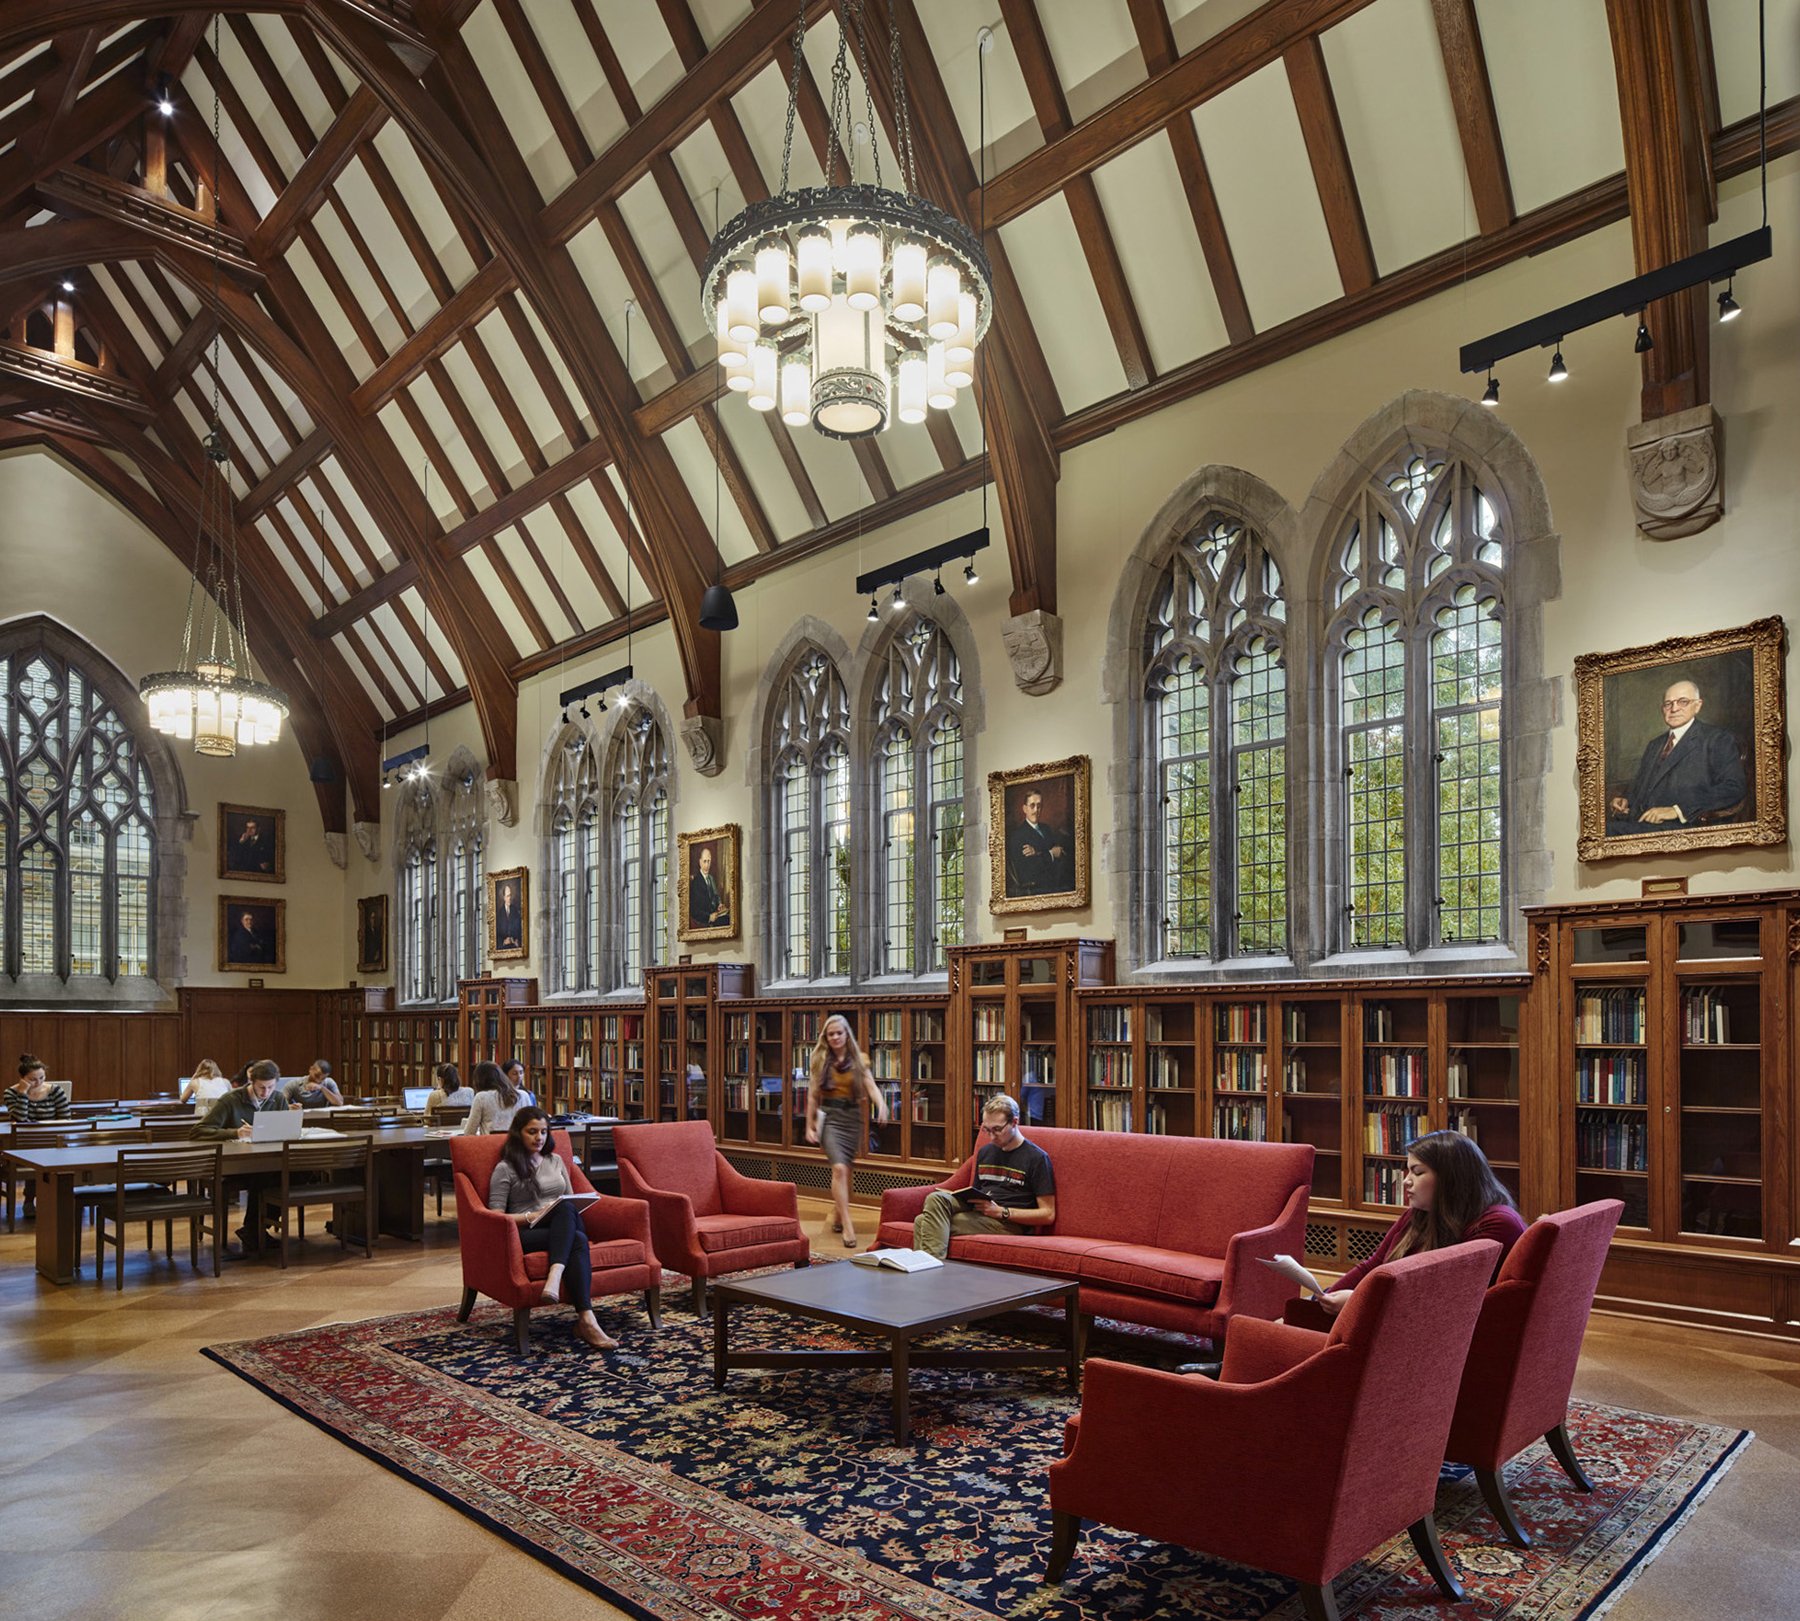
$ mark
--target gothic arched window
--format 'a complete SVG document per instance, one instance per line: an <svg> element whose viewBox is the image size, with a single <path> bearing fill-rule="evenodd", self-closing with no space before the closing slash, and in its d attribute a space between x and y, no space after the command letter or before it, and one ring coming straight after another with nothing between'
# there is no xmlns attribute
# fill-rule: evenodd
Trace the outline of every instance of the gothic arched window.
<svg viewBox="0 0 1800 1621"><path fill-rule="evenodd" d="M1337 738L1344 792L1341 854L1346 899L1342 946L1402 949L1500 940L1505 928L1503 730L1505 537L1496 506L1460 459L1414 451L1365 484L1356 501L1328 583L1327 667L1334 679Z"/></svg>
<svg viewBox="0 0 1800 1621"><path fill-rule="evenodd" d="M844 684L829 658L815 647L801 649L781 686L773 713L769 740L772 849L774 865L772 934L778 978L844 977L851 972L850 927L849 699Z"/></svg>
<svg viewBox="0 0 1800 1621"><path fill-rule="evenodd" d="M464 980L479 976L483 970L485 906L484 879L485 815L481 772L472 762L452 760L446 787L448 799L448 870L449 914L446 995Z"/></svg>
<svg viewBox="0 0 1800 1621"><path fill-rule="evenodd" d="M963 699L960 663L945 631L929 619L914 614L892 635L882 660L873 705L876 842L876 971L883 974L920 974L944 970L947 950L963 941L965 904L965 819L963 765Z"/></svg>
<svg viewBox="0 0 1800 1621"><path fill-rule="evenodd" d="M1233 516L1213 511L1173 547L1154 600L1145 642L1146 744L1156 775L1149 800L1147 841L1157 876L1149 891L1154 938L1164 956L1212 958L1285 953L1289 948L1286 612L1279 569L1261 538Z"/></svg>
<svg viewBox="0 0 1800 1621"><path fill-rule="evenodd" d="M549 817L547 862L548 892L549 983L556 992L597 991L601 948L600 905L603 889L599 844L600 810L594 742L586 733L572 728L554 751L546 804Z"/></svg>
<svg viewBox="0 0 1800 1621"><path fill-rule="evenodd" d="M670 763L664 734L654 715L640 702L622 719L613 736L604 777L611 834L611 949L605 989L632 989L641 986L646 968L656 961L665 943L669 909Z"/></svg>
<svg viewBox="0 0 1800 1621"><path fill-rule="evenodd" d="M396 844L396 975L401 1003L431 1002L441 998L440 927L440 888L437 797L427 777L402 785Z"/></svg>

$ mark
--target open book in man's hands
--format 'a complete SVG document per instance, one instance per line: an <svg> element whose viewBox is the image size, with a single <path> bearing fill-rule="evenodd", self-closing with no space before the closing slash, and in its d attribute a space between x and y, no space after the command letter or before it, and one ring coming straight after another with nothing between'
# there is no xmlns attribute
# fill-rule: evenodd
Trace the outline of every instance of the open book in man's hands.
<svg viewBox="0 0 1800 1621"><path fill-rule="evenodd" d="M923 1251L903 1248L885 1248L871 1250L854 1255L850 1258L854 1264L891 1269L904 1272L916 1272L942 1266L943 1262L935 1256Z"/></svg>
<svg viewBox="0 0 1800 1621"><path fill-rule="evenodd" d="M569 1204L579 1209L597 1201L601 1196L595 1192L571 1192L557 1197L541 1210L528 1225L535 1226L548 1219L559 1205Z"/></svg>
<svg viewBox="0 0 1800 1621"><path fill-rule="evenodd" d="M1273 1259L1258 1257L1260 1263L1270 1268L1315 1298L1322 1298L1326 1292L1313 1274L1289 1255L1279 1253Z"/></svg>

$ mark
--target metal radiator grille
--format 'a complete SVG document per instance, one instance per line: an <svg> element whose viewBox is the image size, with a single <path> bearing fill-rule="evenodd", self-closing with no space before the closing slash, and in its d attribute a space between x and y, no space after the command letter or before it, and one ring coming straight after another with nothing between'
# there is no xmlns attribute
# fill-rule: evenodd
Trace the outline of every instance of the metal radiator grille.
<svg viewBox="0 0 1800 1621"><path fill-rule="evenodd" d="M1339 1229L1333 1225L1309 1222L1305 1225L1304 1253L1308 1259L1335 1261L1339 1254Z"/></svg>
<svg viewBox="0 0 1800 1621"><path fill-rule="evenodd" d="M1345 1230L1345 1241L1348 1258L1354 1263L1366 1259L1376 1251L1384 1234L1381 1230L1350 1228Z"/></svg>
<svg viewBox="0 0 1800 1621"><path fill-rule="evenodd" d="M728 1162L742 1174L766 1180L789 1181L803 1191L828 1194L830 1185L829 1166L823 1160L777 1161L766 1155L736 1150L722 1150ZM934 1185L941 1177L913 1172L887 1171L859 1166L853 1170L852 1191L857 1196L877 1197L888 1189Z"/></svg>

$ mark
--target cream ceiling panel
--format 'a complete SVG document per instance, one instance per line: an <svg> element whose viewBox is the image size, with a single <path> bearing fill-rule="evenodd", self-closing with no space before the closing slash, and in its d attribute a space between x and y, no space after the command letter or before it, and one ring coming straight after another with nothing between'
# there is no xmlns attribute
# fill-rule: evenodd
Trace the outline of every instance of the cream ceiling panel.
<svg viewBox="0 0 1800 1621"><path fill-rule="evenodd" d="M400 712L371 676L359 645L343 632L330 639L353 676L375 706L377 714L387 719L393 718Z"/></svg>
<svg viewBox="0 0 1800 1621"><path fill-rule="evenodd" d="M703 38L710 49L740 24L752 10L751 0L689 0L689 9L694 16ZM792 5L787 5L790 16L794 15L796 8Z"/></svg>
<svg viewBox="0 0 1800 1621"><path fill-rule="evenodd" d="M1624 169L1624 160L1615 73L1604 5L1573 5L1557 0L1476 0L1478 20L1516 209L1522 214Z"/></svg>
<svg viewBox="0 0 1800 1621"><path fill-rule="evenodd" d="M551 572L578 615L582 629L607 623L612 617L585 566L576 554L571 540L558 516L547 504L526 517L521 527L529 532Z"/></svg>
<svg viewBox="0 0 1800 1621"><path fill-rule="evenodd" d="M597 425L558 347L552 340L529 298L519 294L518 306L522 310L527 324L534 333L566 398L579 418L591 433L597 432Z"/></svg>
<svg viewBox="0 0 1800 1621"><path fill-rule="evenodd" d="M713 126L708 121L674 149L672 156L679 177L709 237L714 235L715 185L719 193L717 200L718 224L720 228L744 208L744 199ZM694 296L698 296L698 279Z"/></svg>
<svg viewBox="0 0 1800 1621"><path fill-rule="evenodd" d="M691 350L704 338L711 358L712 334L699 312L699 279L669 211L652 178L646 175L619 198L622 219L663 298L676 328Z"/></svg>
<svg viewBox="0 0 1800 1621"><path fill-rule="evenodd" d="M569 0L532 0L523 10L548 60L557 83L572 109L590 150L601 153L625 131L626 121L606 80L598 58ZM650 11L641 21L651 24L655 14Z"/></svg>
<svg viewBox="0 0 1800 1621"><path fill-rule="evenodd" d="M376 364L350 326L336 296L319 271L309 248L297 237L287 251L285 262L294 273L315 312L338 343L340 353L358 381L365 380L374 369Z"/></svg>
<svg viewBox="0 0 1800 1621"><path fill-rule="evenodd" d="M413 381L408 390L428 428L471 496L478 510L490 504L494 498L479 467L444 405L432 380L428 375L423 375ZM424 467L422 463L415 476L423 476Z"/></svg>
<svg viewBox="0 0 1800 1621"><path fill-rule="evenodd" d="M422 660L408 642L395 644L390 637L386 644L374 632L372 625L365 620L351 627L347 634L361 645L365 662L374 674L378 684L383 685L390 696L390 709L401 706L409 709L418 703L417 674ZM403 674L394 648L403 648L411 655L407 661L411 667Z"/></svg>
<svg viewBox="0 0 1800 1621"><path fill-rule="evenodd" d="M141 59L133 57L120 62L98 77L88 81L81 91L77 99L77 106L128 69L141 71Z"/></svg>
<svg viewBox="0 0 1800 1621"><path fill-rule="evenodd" d="M597 10L615 55L630 84L641 110L648 110L679 83L685 71L660 13L660 6L634 7L622 11L615 5L598 5ZM745 0L728 0L723 8L689 3L709 47L715 38L708 30L708 12L721 12L728 17L727 31L750 9Z"/></svg>
<svg viewBox="0 0 1800 1621"><path fill-rule="evenodd" d="M895 485L902 489L932 477L941 471L942 467L926 424L909 425L897 423L879 436L877 443Z"/></svg>
<svg viewBox="0 0 1800 1621"><path fill-rule="evenodd" d="M403 664L405 676L412 689L420 693L427 704L445 695L447 689L434 673L418 642L418 631L407 627L391 603L380 603L366 616L382 633L397 659Z"/></svg>
<svg viewBox="0 0 1800 1621"><path fill-rule="evenodd" d="M444 628L441 612L428 615L421 593L416 589L408 589L400 594L399 600L406 606L414 623L425 628L429 643L454 684L465 685L467 679Z"/></svg>
<svg viewBox="0 0 1800 1621"><path fill-rule="evenodd" d="M99 447L106 458L133 480L147 489L153 488L148 478L133 459L121 451L108 447Z"/></svg>
<svg viewBox="0 0 1800 1621"><path fill-rule="evenodd" d="M1341 296L1342 287L1284 67L1276 61L1193 110L1193 116L1255 326L1261 331Z"/></svg>
<svg viewBox="0 0 1800 1621"><path fill-rule="evenodd" d="M179 330L174 315L163 298L153 290L143 269L137 261L121 261L105 268L121 284L128 284L136 293L141 306L149 313L149 329L158 337L158 350L165 351L174 342Z"/></svg>
<svg viewBox="0 0 1800 1621"><path fill-rule="evenodd" d="M4 65L4 71L11 72L33 64L33 71L40 73L50 65L49 58L52 47L50 43L46 42L23 51L7 59Z"/></svg>
<svg viewBox="0 0 1800 1621"><path fill-rule="evenodd" d="M622 598L629 592L632 603L643 603L653 595L633 564L629 561L619 533L591 482L584 482L565 493L606 573Z"/></svg>
<svg viewBox="0 0 1800 1621"><path fill-rule="evenodd" d="M832 440L807 427L794 433L794 442L829 520L834 521L848 516L870 503L873 498L863 477L852 446L844 442ZM734 401L724 409L748 410L740 401Z"/></svg>
<svg viewBox="0 0 1800 1621"><path fill-rule="evenodd" d="M408 500L418 488L418 479L428 460L425 450L416 436L397 402L391 401L377 413L377 421L392 441L415 491L407 491ZM442 479L435 476L430 481L429 506L441 528L453 527L461 518Z"/></svg>
<svg viewBox="0 0 1800 1621"><path fill-rule="evenodd" d="M110 266L96 264L91 270L94 282L152 366L159 364L167 350L169 342L161 333L146 326L126 299L119 281Z"/></svg>
<svg viewBox="0 0 1800 1621"><path fill-rule="evenodd" d="M253 526L253 530L266 544L269 551L294 588L297 597L309 615L316 613L318 606L318 589L310 570L311 558L309 553L305 566L298 560L291 549L279 536L270 520L265 515ZM336 599L328 593L327 606Z"/></svg>
<svg viewBox="0 0 1800 1621"><path fill-rule="evenodd" d="M489 392L464 349L459 345L442 356L445 373L484 442L512 483L518 483L526 473L522 453ZM495 497L505 492L494 490Z"/></svg>
<svg viewBox="0 0 1800 1621"><path fill-rule="evenodd" d="M224 395L238 418L249 430L251 440L234 435L240 445L254 452L260 446L262 457L269 461L278 460L288 447L289 441L244 373L231 349L222 345L219 352L219 372Z"/></svg>
<svg viewBox="0 0 1800 1621"><path fill-rule="evenodd" d="M597 222L591 222L567 243L567 250L599 312L621 360L626 354L624 305L632 296L630 285L612 253L603 230ZM633 317L632 330L631 374L640 385L664 368L660 353L641 317Z"/></svg>
<svg viewBox="0 0 1800 1621"><path fill-rule="evenodd" d="M1759 97L1759 62L1756 0L1707 0L1711 39L1718 85L1721 118L1727 125L1757 114ZM1800 0L1766 0L1768 103L1771 107L1800 93Z"/></svg>
<svg viewBox="0 0 1800 1621"><path fill-rule="evenodd" d="M309 127L317 135L322 135L333 122L335 115L310 66L303 57L292 31L284 20L273 15L253 13L248 17L251 25L301 111Z"/></svg>
<svg viewBox="0 0 1800 1621"><path fill-rule="evenodd" d="M357 553L330 505L309 480L302 486L291 487L275 506L295 541L311 557L318 551L320 531L325 535L325 543L336 563L327 562L326 573L329 580L339 582L346 578L360 586L371 582L373 574ZM372 543L370 550L379 554L380 547Z"/></svg>
<svg viewBox="0 0 1800 1621"><path fill-rule="evenodd" d="M193 399L189 390L179 390L174 397L173 402L194 438L199 439L203 438L209 427L207 420Z"/></svg>
<svg viewBox="0 0 1800 1621"><path fill-rule="evenodd" d="M451 215L427 173L409 137L390 119L375 133L372 144L452 285L460 289L478 268L456 231Z"/></svg>
<svg viewBox="0 0 1800 1621"><path fill-rule="evenodd" d="M1162 0L1165 13L1169 17L1177 51L1184 55L1224 31L1260 7L1265 0Z"/></svg>
<svg viewBox="0 0 1800 1621"><path fill-rule="evenodd" d="M383 572L397 565L398 559L391 544L369 512L337 458L333 456L321 462L314 476L325 478L367 547L376 558Z"/></svg>
<svg viewBox="0 0 1800 1621"><path fill-rule="evenodd" d="M986 59L986 117L990 176L999 165L1018 161L1044 143L1015 50L1003 22L998 0L918 0L916 10L964 145L978 171L980 166L981 96L976 41L983 26L994 30L994 47Z"/></svg>
<svg viewBox="0 0 1800 1621"><path fill-rule="evenodd" d="M514 339L503 314L496 310L480 322L475 330L524 418L535 445L541 449L557 447L556 455L563 455L563 433L543 389ZM512 445L512 437L509 433L505 443Z"/></svg>
<svg viewBox="0 0 1800 1621"><path fill-rule="evenodd" d="M1040 5L1038 10L1055 72L1074 122L1081 121L1145 80L1146 74L1126 0L1084 0L1080 7Z"/></svg>
<svg viewBox="0 0 1800 1621"><path fill-rule="evenodd" d="M981 454L983 446L981 421L973 389L959 390L956 404L950 409L950 420L956 431L959 444L965 458Z"/></svg>
<svg viewBox="0 0 1800 1621"><path fill-rule="evenodd" d="M245 352L264 381L265 386L278 402L294 425L296 433L301 437L310 432L313 424L310 413L294 391L254 349L246 347Z"/></svg>
<svg viewBox="0 0 1800 1621"><path fill-rule="evenodd" d="M1067 205L1060 193L1000 228L1000 236L1024 298L1025 307L1048 362L1065 411L1072 411L1124 390L1127 383Z"/></svg>
<svg viewBox="0 0 1800 1621"><path fill-rule="evenodd" d="M393 213L382 198L359 158L345 167L334 188L407 315L408 323L415 329L437 311L440 302L427 280L414 252L400 232ZM359 256L357 269L364 268Z"/></svg>
<svg viewBox="0 0 1800 1621"><path fill-rule="evenodd" d="M720 424L727 442L735 449L749 479L749 483L779 543L811 530L811 522L765 422L749 420L758 413L725 409L720 412ZM713 498L710 492L701 508L709 534L714 530ZM719 493L720 507L731 506L732 496L727 488Z"/></svg>
<svg viewBox="0 0 1800 1621"><path fill-rule="evenodd" d="M662 438L703 520L709 519L713 511L713 485L715 465L711 451L695 421L690 417L665 433ZM728 563L735 563L755 554L755 546L742 515L727 490L722 505L722 528L718 538L719 548Z"/></svg>
<svg viewBox="0 0 1800 1621"><path fill-rule="evenodd" d="M846 138L844 147L851 159L857 182L873 182L873 160L866 140L870 121L864 83L856 64L856 48L853 34L848 43L849 103L852 138L859 124L866 132L861 140ZM839 37L838 14L835 10L808 29L805 55L816 84L829 109L831 77ZM797 119L794 164L798 184L818 184L819 165L811 145ZM873 131L879 152L883 184L897 189L899 168L877 108ZM885 35L876 34L870 41L871 50L886 50ZM835 179L842 184L841 167ZM785 112L785 83L782 104Z"/></svg>
<svg viewBox="0 0 1800 1621"><path fill-rule="evenodd" d="M462 37L543 198L550 198L567 186L575 171L555 133L549 118L491 0L483 0L463 25Z"/></svg>
<svg viewBox="0 0 1800 1621"><path fill-rule="evenodd" d="M321 558L319 546L309 532L296 527L296 514L290 501L282 500L258 521L257 531L265 536L296 583L299 597L309 617L320 613L319 575L322 569L325 590L324 607L326 611L347 599L349 592L331 566L329 557Z"/></svg>
<svg viewBox="0 0 1800 1621"><path fill-rule="evenodd" d="M522 658L538 650L538 645L486 555L478 548L464 554L462 560L476 583L477 588L488 601L514 646L516 656Z"/></svg>
<svg viewBox="0 0 1800 1621"><path fill-rule="evenodd" d="M318 129L311 130L313 139L302 146L290 133L287 121L276 111L260 76L239 43L233 30L226 26L220 30L219 59L247 114L253 119L264 142L284 176L291 178L316 140ZM196 106L210 113L211 95Z"/></svg>
<svg viewBox="0 0 1800 1621"><path fill-rule="evenodd" d="M729 99L770 193L779 191L785 123L787 81L772 61ZM796 118L792 178L794 184L817 184L818 164Z"/></svg>
<svg viewBox="0 0 1800 1621"><path fill-rule="evenodd" d="M1130 292L1149 344L1153 366L1160 374L1227 344L1228 337L1170 142L1160 133L1141 142L1095 172L1095 184L1121 260Z"/></svg>
<svg viewBox="0 0 1800 1621"><path fill-rule="evenodd" d="M1322 35L1322 48L1378 270L1383 276L1479 233L1430 0L1381 0Z"/></svg>
<svg viewBox="0 0 1800 1621"><path fill-rule="evenodd" d="M372 277L367 274L360 255L334 211L328 207L319 210L313 219L323 249L329 256L375 332L378 341L390 352L400 344L405 335ZM334 331L348 337L351 330L345 320L330 324Z"/></svg>
<svg viewBox="0 0 1800 1621"><path fill-rule="evenodd" d="M259 217L267 214L277 198L248 151L229 113L221 111L219 143L227 162L231 178L235 180L241 197L246 198ZM205 74L197 64L190 61L181 78L183 95L197 115L210 120L214 92Z"/></svg>
<svg viewBox="0 0 1800 1621"><path fill-rule="evenodd" d="M531 556L525 538L516 527L509 526L495 536L495 546L532 604L549 633L552 645L578 633L582 627L571 623L558 604L543 572Z"/></svg>

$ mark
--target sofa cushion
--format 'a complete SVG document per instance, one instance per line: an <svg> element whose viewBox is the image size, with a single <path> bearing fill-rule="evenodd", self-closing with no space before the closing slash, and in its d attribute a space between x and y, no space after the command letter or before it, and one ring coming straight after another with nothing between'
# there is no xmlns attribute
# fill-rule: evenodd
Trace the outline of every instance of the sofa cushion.
<svg viewBox="0 0 1800 1621"><path fill-rule="evenodd" d="M1079 1261L1079 1280L1163 1297L1198 1306L1210 1306L1216 1299L1222 1282L1223 1260L1140 1245L1106 1244L1089 1250Z"/></svg>
<svg viewBox="0 0 1800 1621"><path fill-rule="evenodd" d="M1105 1240L1058 1235L1028 1236L1000 1233L996 1234L965 1234L952 1237L950 1253L952 1259L1038 1271L1075 1280L1083 1255L1103 1244Z"/></svg>
<svg viewBox="0 0 1800 1621"><path fill-rule="evenodd" d="M706 1253L717 1253L796 1238L801 1232L798 1222L789 1217L730 1214L696 1215L695 1226L701 1250Z"/></svg>

